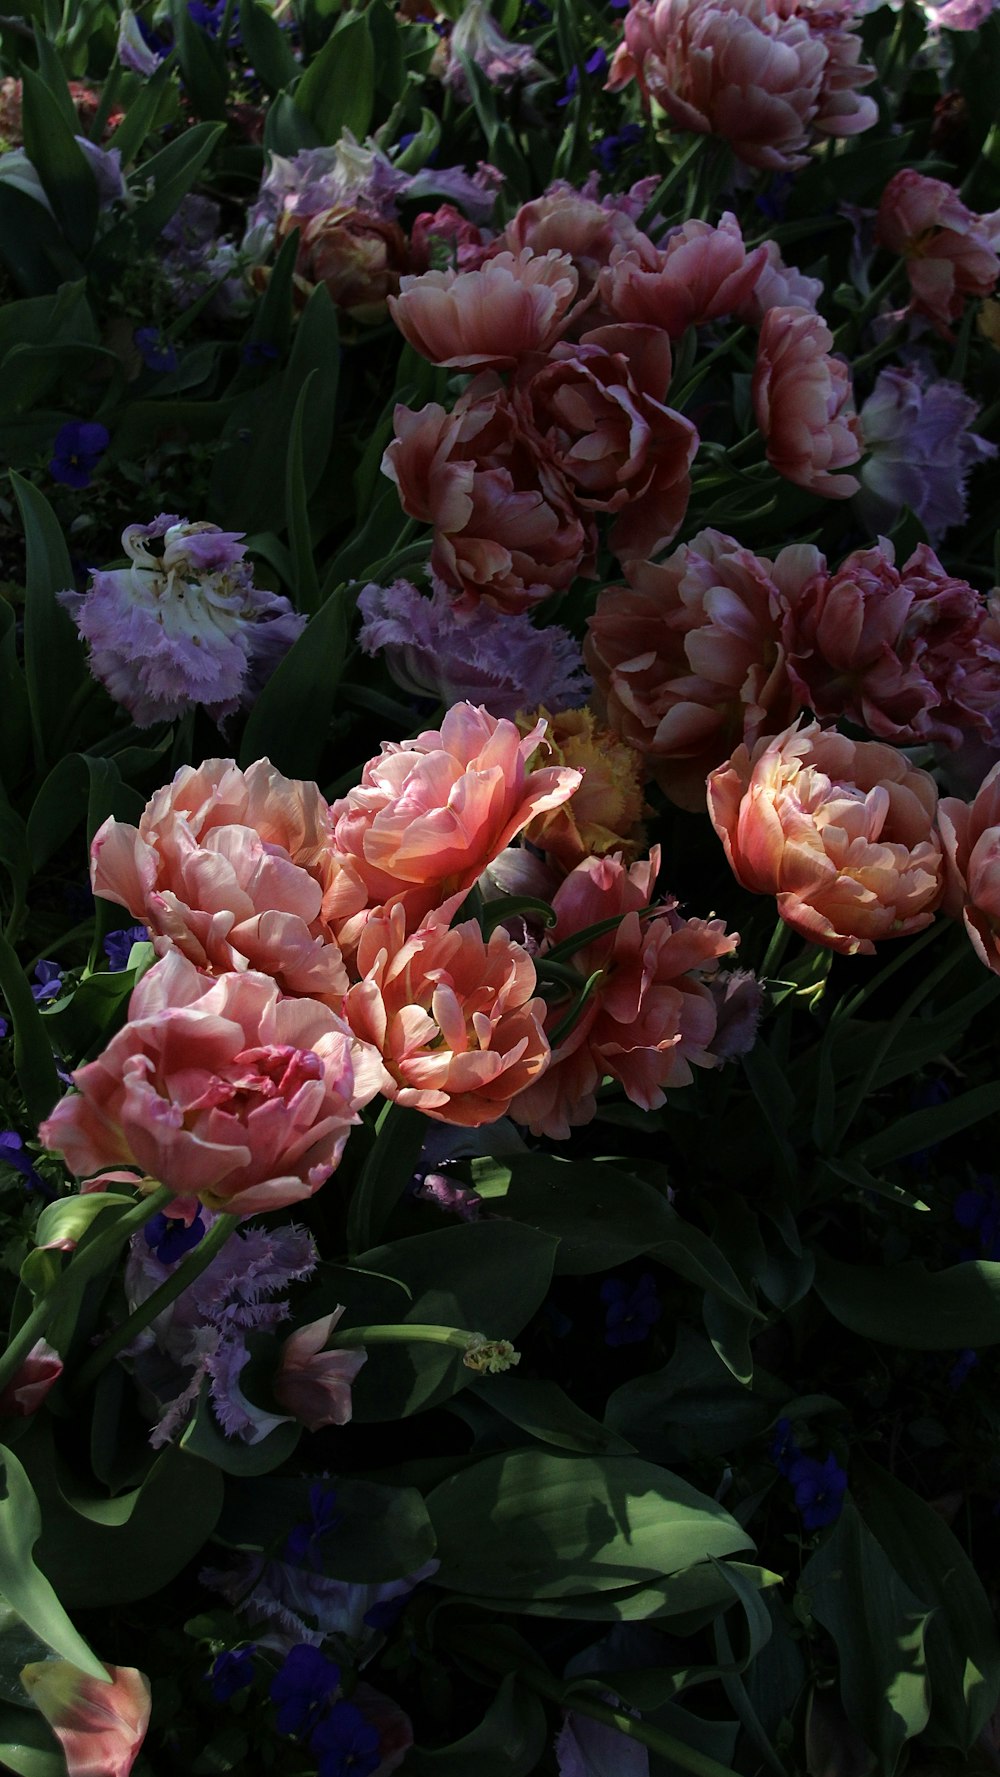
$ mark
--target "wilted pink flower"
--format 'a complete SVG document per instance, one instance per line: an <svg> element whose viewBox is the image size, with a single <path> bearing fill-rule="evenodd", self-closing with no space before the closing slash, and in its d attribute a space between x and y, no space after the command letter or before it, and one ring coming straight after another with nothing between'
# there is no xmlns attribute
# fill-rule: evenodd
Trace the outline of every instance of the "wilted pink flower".
<svg viewBox="0 0 1000 1777"><path fill-rule="evenodd" d="M728 138L739 158L759 168L791 170L803 165L813 132L838 136L853 135L870 127L877 119L877 106L855 90L874 78L874 70L860 63L860 43L820 9L787 0L634 0L625 20L625 38L613 61L609 88L616 91L633 78L660 104L677 127Z"/></svg>
<svg viewBox="0 0 1000 1777"><path fill-rule="evenodd" d="M365 910L403 905L411 932L435 909L448 918L486 867L536 815L556 807L570 797L581 782L581 772L556 766L532 771L529 764L545 728L541 722L525 737L514 724L462 702L446 712L440 730L429 730L400 743L384 742L381 754L365 765L360 784L333 805L332 850L336 875L332 888L346 926L344 941L355 945L366 922Z"/></svg>
<svg viewBox="0 0 1000 1777"><path fill-rule="evenodd" d="M934 827L938 793L930 775L915 768L896 749L874 742L856 742L813 723L760 739L751 752L743 745L708 780L709 812L736 878L752 892L775 895L779 916L810 940L845 954L873 954L876 941L912 935L930 923L944 891L941 849Z"/></svg>
<svg viewBox="0 0 1000 1777"><path fill-rule="evenodd" d="M218 722L252 699L306 624L283 596L255 588L241 533L229 533L212 524L184 520L163 513L148 525L129 525L121 538L132 565L125 569L95 571L86 593L62 592L58 596L90 650L90 671L141 728L171 719L201 703ZM162 538L162 551L148 547Z"/></svg>
<svg viewBox="0 0 1000 1777"><path fill-rule="evenodd" d="M815 311L824 290L823 279L809 277L784 261L779 245L773 240L768 240L763 247L765 257L759 269L756 281L748 298L735 311L740 319L759 327L767 311L772 308L801 308Z"/></svg>
<svg viewBox="0 0 1000 1777"><path fill-rule="evenodd" d="M858 415L866 456L859 470L862 486L858 506L874 527L891 527L905 506L913 512L935 545L949 529L966 521L966 484L974 466L997 455L997 446L969 430L980 408L958 383L930 377L916 366L888 368L880 372L873 390Z"/></svg>
<svg viewBox="0 0 1000 1777"><path fill-rule="evenodd" d="M409 694L432 698L446 706L462 700L485 706L493 716L513 719L519 710L537 707L544 700L553 711L584 702L590 687L577 641L559 625L535 626L528 614L502 612L484 600L469 610L440 589L425 598L409 581L400 580L385 588L370 583L359 596L358 607L364 621L357 638L366 655L382 654L395 683Z"/></svg>
<svg viewBox="0 0 1000 1777"><path fill-rule="evenodd" d="M539 255L526 248L518 253L500 252L473 271L431 271L401 280L398 296L388 304L395 323L409 343L432 362L450 367L471 369L500 368L516 364L525 353L546 350L560 336L577 293L579 279L566 254L553 250Z"/></svg>
<svg viewBox="0 0 1000 1777"><path fill-rule="evenodd" d="M69 1777L128 1777L144 1739L150 1718L151 1694L148 1678L134 1668L107 1666L110 1682L106 1683L79 1670L65 1659L54 1658L26 1665L20 1672L21 1683L61 1744Z"/></svg>
<svg viewBox="0 0 1000 1777"><path fill-rule="evenodd" d="M617 928L587 942L568 959L584 981L598 971L600 979L572 1030L553 1049L550 1066L539 1082L520 1094L511 1107L511 1116L537 1133L564 1140L572 1127L588 1123L596 1113L596 1090L608 1074L620 1082L631 1102L652 1110L665 1103L665 1090L691 1083L693 1066L712 1067L718 1064L709 1049L716 1031L716 1005L708 983L718 967L718 958L733 951L738 941L719 920L684 920L670 900L649 913L660 853L655 848L649 860L626 868L620 856L585 860L566 878L552 901L558 919L548 940L555 944L608 918L620 917ZM549 1008L546 1023L551 1032L560 1022L568 1006L563 1002Z"/></svg>
<svg viewBox="0 0 1000 1777"><path fill-rule="evenodd" d="M244 773L230 760L207 760L199 767L185 767L149 801L137 828L108 817L92 843L91 874L95 894L124 907L148 926L158 955L177 948L202 970L216 973L253 968L272 976L282 991L338 1003L348 978L324 908L330 809L315 784L283 777L267 760L257 761Z"/></svg>
<svg viewBox="0 0 1000 1777"><path fill-rule="evenodd" d="M272 1387L277 1403L312 1432L329 1425L344 1425L350 1421L352 1414L351 1386L367 1358L365 1348L326 1350L329 1340L345 1310L340 1306L329 1314L300 1328L285 1340Z"/></svg>
<svg viewBox="0 0 1000 1777"><path fill-rule="evenodd" d="M64 1366L60 1355L44 1337L36 1341L20 1366L0 1394L0 1416L30 1416L37 1410L62 1373Z"/></svg>
<svg viewBox="0 0 1000 1777"><path fill-rule="evenodd" d="M502 91L548 78L548 71L538 62L529 46L514 43L502 33L485 0L467 0L451 32L442 80L463 103L469 103L471 96L461 57L467 58L481 70L490 86Z"/></svg>
<svg viewBox="0 0 1000 1777"><path fill-rule="evenodd" d="M874 549L853 551L834 573L823 565L803 583L791 603L785 631L788 673L801 701L822 718L844 717L897 746L933 741L957 748L972 727L988 739L1000 694L1000 654L985 632L987 609L970 584L949 575L927 545L920 545L902 568L895 567L893 544L883 538Z"/></svg>
<svg viewBox="0 0 1000 1777"><path fill-rule="evenodd" d="M360 938L356 968L363 979L344 996L344 1016L358 1037L379 1051L393 1083L383 1087L388 1097L450 1124L477 1127L505 1116L513 1097L540 1077L548 1063L549 1046L542 1028L545 1006L535 995L535 968L529 956L501 927L494 930L487 944L475 920L456 927L424 926L407 938L403 909L397 906L389 915L369 917Z"/></svg>
<svg viewBox="0 0 1000 1777"><path fill-rule="evenodd" d="M671 232L661 248L648 243L616 249L597 283L601 304L619 321L640 322L662 328L676 340L692 325L697 326L739 310L747 303L766 262L766 249L763 245L747 253L737 218L727 210L716 227L694 218Z"/></svg>
<svg viewBox="0 0 1000 1777"><path fill-rule="evenodd" d="M876 228L876 243L905 257L911 290L910 312L923 317L945 339L953 338L951 323L961 318L965 296L984 297L991 295L1000 274L1000 262L996 250L1000 233L1000 213L982 216L970 211L952 185L907 168L895 174L888 182L879 205Z"/></svg>
<svg viewBox="0 0 1000 1777"><path fill-rule="evenodd" d="M938 821L945 859L945 911L953 918L961 918L978 957L992 971L1000 975L1000 762L989 771L971 803L952 797L941 798L938 809Z"/></svg>
<svg viewBox="0 0 1000 1777"><path fill-rule="evenodd" d="M476 378L449 412L433 402L417 412L398 405L394 416L396 438L384 454L383 472L396 482L405 512L435 528L430 564L434 583L471 603L484 597L504 611L519 612L570 586L578 575L591 573L595 543L594 529L577 505L568 484L527 433L506 391L489 374Z"/></svg>
<svg viewBox="0 0 1000 1777"><path fill-rule="evenodd" d="M766 442L766 457L779 474L813 492L837 500L857 492L861 483L853 476L836 473L860 458L862 449L859 423L855 411L850 371L843 361L830 355L834 337L820 316L800 308L775 307L768 310L762 320L752 387L755 417Z"/></svg>
<svg viewBox="0 0 1000 1777"><path fill-rule="evenodd" d="M243 250L251 260L266 257L281 217L292 216L302 225L321 213L341 206L354 207L385 220L397 220L400 206L437 194L460 206L475 223L487 221L503 176L483 162L471 176L462 167L428 168L409 174L391 160L371 137L360 144L349 130L344 130L334 145L302 150L289 158L272 153L256 199L249 212Z"/></svg>
<svg viewBox="0 0 1000 1777"><path fill-rule="evenodd" d="M335 305L355 322L378 323L385 318L387 300L391 300L399 288L401 276L410 269L407 240L399 224L355 205L339 204L305 218L286 212L277 223L274 240L277 247L296 229L300 230L294 277L301 298L322 284ZM266 275L254 279L260 289L266 287Z"/></svg>
<svg viewBox="0 0 1000 1777"><path fill-rule="evenodd" d="M559 343L544 362L525 361L514 386L514 405L540 456L554 463L584 509L617 514L608 536L611 549L623 560L653 555L670 542L682 523L690 492L690 466L698 447L698 433L690 422L664 403L672 369L669 339L659 327L614 324L585 333L577 344Z"/></svg>
<svg viewBox="0 0 1000 1777"><path fill-rule="evenodd" d="M483 257L485 241L482 231L452 204L446 203L432 211L423 211L415 219L410 230L410 264L414 274L441 268L444 263L453 263L457 271L465 271L479 264Z"/></svg>
<svg viewBox="0 0 1000 1777"><path fill-rule="evenodd" d="M62 1152L71 1171L83 1177L111 1164L126 1164L169 1187L178 1197L197 1196L210 1208L243 1215L279 1208L313 1195L335 1170L359 1110L381 1088L383 1073L377 1055L355 1040L346 1025L318 1001L282 998L272 979L252 971L209 980L175 951L152 968L132 991L128 1020L99 1057L71 1075L76 1090L62 1098L38 1131L44 1145Z"/></svg>
<svg viewBox="0 0 1000 1777"><path fill-rule="evenodd" d="M628 564L628 588L610 587L599 595L583 650L595 680L598 704L610 725L644 756L650 770L673 801L692 809L704 807L705 777L743 739L751 745L765 728L789 721L801 706L786 672L783 633L790 595L823 563L819 553L805 545L786 549L773 562L750 552L722 532L706 529L663 561Z"/></svg>

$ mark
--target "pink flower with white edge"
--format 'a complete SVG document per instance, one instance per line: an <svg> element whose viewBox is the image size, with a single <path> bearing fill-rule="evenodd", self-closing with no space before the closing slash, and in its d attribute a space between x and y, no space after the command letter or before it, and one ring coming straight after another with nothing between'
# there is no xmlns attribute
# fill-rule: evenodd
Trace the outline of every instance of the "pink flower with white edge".
<svg viewBox="0 0 1000 1777"><path fill-rule="evenodd" d="M327 1344L345 1310L340 1306L329 1314L298 1329L284 1341L273 1389L277 1403L312 1432L329 1425L345 1425L352 1417L351 1386L368 1356L364 1349L326 1350Z"/></svg>
<svg viewBox="0 0 1000 1777"><path fill-rule="evenodd" d="M210 1209L244 1215L280 1208L312 1196L337 1168L351 1128L360 1121L359 1111L382 1086L383 1072L377 1053L356 1040L344 1022L317 1001L283 998L272 979L252 971L209 980L176 951L154 966L132 991L127 1022L99 1057L72 1075L75 1090L59 1101L38 1132L45 1146L62 1151L70 1170L81 1177L122 1162L170 1188L177 1197L198 1197Z"/></svg>
<svg viewBox="0 0 1000 1777"><path fill-rule="evenodd" d="M65 1659L55 1658L25 1665L20 1674L22 1686L61 1744L69 1777L128 1777L147 1731L151 1707L151 1692L148 1679L137 1669L107 1665L108 1684L79 1670Z"/></svg>
<svg viewBox="0 0 1000 1777"><path fill-rule="evenodd" d="M737 218L727 210L716 227L694 218L673 231L659 248L641 236L639 244L617 248L598 281L599 302L616 320L662 327L673 339L679 339L689 326L698 326L740 310L748 301L766 262L766 248L761 246L747 252Z"/></svg>
<svg viewBox="0 0 1000 1777"><path fill-rule="evenodd" d="M510 367L526 352L546 350L561 334L578 289L578 276L566 255L555 250L539 255L526 248L516 254L503 251L472 271L433 270L400 279L399 295L388 300L392 318L409 343L433 363L465 370Z"/></svg>

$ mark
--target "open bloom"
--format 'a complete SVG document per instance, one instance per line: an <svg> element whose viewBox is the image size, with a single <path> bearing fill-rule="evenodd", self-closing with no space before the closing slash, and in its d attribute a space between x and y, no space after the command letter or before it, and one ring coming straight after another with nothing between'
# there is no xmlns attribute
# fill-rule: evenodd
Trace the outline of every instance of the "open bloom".
<svg viewBox="0 0 1000 1777"><path fill-rule="evenodd" d="M274 239L277 246L296 228L300 231L296 262L296 285L304 295L323 284L336 306L351 318L362 323L376 323L384 319L387 301L399 288L401 276L410 268L407 240L398 222L349 203L340 203L304 218L286 210L277 223ZM266 286L266 274L257 273L255 282Z"/></svg>
<svg viewBox="0 0 1000 1777"><path fill-rule="evenodd" d="M384 742L381 754L366 764L360 784L332 806L333 900L342 913L342 942L355 944L366 922L365 910L403 905L410 931L436 909L447 919L486 867L534 817L560 805L580 786L581 772L559 766L533 770L529 764L545 729L542 722L524 737L514 724L464 702L447 711L440 730L430 730L400 743Z"/></svg>
<svg viewBox="0 0 1000 1777"><path fill-rule="evenodd" d="M961 918L974 948L981 961L995 973L1000 974L1000 762L989 771L971 804L954 797L943 798L939 805L939 829L944 850L946 879L944 910L954 918Z"/></svg>
<svg viewBox="0 0 1000 1777"><path fill-rule="evenodd" d="M886 185L878 210L875 238L880 245L905 257L911 292L909 311L924 318L943 338L953 338L951 324L962 316L965 296L986 297L993 292L1000 270L996 248L1000 243L1000 212L981 216L969 210L951 185L908 168L896 173Z"/></svg>
<svg viewBox="0 0 1000 1777"><path fill-rule="evenodd" d="M743 746L708 778L708 810L738 881L755 892L775 895L779 915L805 937L844 954L873 954L876 940L909 936L930 923L944 893L941 848L934 828L937 794L933 779L892 748L875 742L856 742L814 723L759 740L752 752Z"/></svg>
<svg viewBox="0 0 1000 1777"><path fill-rule="evenodd" d="M693 218L671 232L660 248L642 237L638 243L617 248L597 284L601 303L617 320L661 327L674 339L679 339L689 326L699 326L745 307L765 265L767 250L764 245L747 252L739 225L733 213L725 212L716 226Z"/></svg>
<svg viewBox="0 0 1000 1777"><path fill-rule="evenodd" d="M589 1123L596 1111L596 1092L605 1075L619 1080L631 1102L652 1110L665 1103L665 1090L691 1083L693 1066L715 1067L718 1059L709 1051L718 1023L716 1001L708 984L718 968L718 958L735 950L737 937L726 932L722 920L684 920L671 900L651 911L651 896L660 860L656 847L649 859L626 868L620 856L585 860L565 879L552 901L558 919L549 939L555 944L603 920L619 917L618 927L586 942L568 959L584 981L599 976L579 1019L562 1041L555 1041L549 1068L538 1083L523 1092L510 1108L512 1117L536 1133L564 1140L571 1127ZM550 1007L546 1022L551 1033L564 1016L565 1002Z"/></svg>
<svg viewBox="0 0 1000 1777"><path fill-rule="evenodd" d="M541 196L522 205L486 252L488 260L499 253L521 254L528 248L535 255L547 255L554 250L569 258L577 274L581 301L575 305L567 325L585 313L603 267L608 265L616 248L651 246L648 238L618 204L590 196L564 183L556 181Z"/></svg>
<svg viewBox="0 0 1000 1777"><path fill-rule="evenodd" d="M350 1421L352 1414L351 1385L368 1357L363 1348L327 1350L326 1346L345 1310L340 1306L327 1315L298 1329L285 1340L273 1386L275 1397L279 1405L311 1431L330 1425L343 1425Z"/></svg>
<svg viewBox="0 0 1000 1777"><path fill-rule="evenodd" d="M831 355L833 336L820 315L797 307L772 307L763 315L752 387L755 417L766 442L767 459L779 474L813 492L832 499L846 498L859 490L857 478L837 472L860 459L862 447L850 372L845 362Z"/></svg>
<svg viewBox="0 0 1000 1777"><path fill-rule="evenodd" d="M383 1074L376 1054L356 1041L341 1020L317 1001L282 998L272 979L252 971L208 980L176 951L154 966L138 983L129 1003L129 1019L98 1058L73 1073L74 1090L61 1099L39 1130L44 1146L61 1150L70 1169L82 1178L110 1166L129 1166L171 1188L177 1197L198 1197L209 1208L244 1215L282 1207L313 1195L335 1170L359 1110L380 1088Z"/></svg>
<svg viewBox="0 0 1000 1777"><path fill-rule="evenodd" d="M948 530L966 521L966 486L973 467L996 456L997 446L969 430L980 408L958 383L929 376L916 367L892 367L880 372L872 392L859 411L859 422L867 456L859 471L862 487L858 505L868 521L879 527L891 526L907 505L922 524L932 544L937 544Z"/></svg>
<svg viewBox="0 0 1000 1777"><path fill-rule="evenodd" d="M455 368L476 369L509 367L527 352L546 351L561 334L578 289L578 277L568 256L554 249L541 255L526 248L517 253L500 252L472 271L434 270L400 280L399 295L388 304L394 321L409 343L431 362Z"/></svg>
<svg viewBox="0 0 1000 1777"><path fill-rule="evenodd" d="M109 816L92 843L91 874L95 894L124 907L147 926L160 956L175 948L206 972L255 969L272 976L283 992L327 1000L335 1006L347 983L343 962L324 909L325 863L329 839L329 808L315 784L283 777L267 760L257 761L244 773L231 760L208 760L198 767L185 767L149 801L137 828Z"/></svg>
<svg viewBox="0 0 1000 1777"><path fill-rule="evenodd" d="M29 1664L21 1670L20 1679L33 1704L41 1712L61 1745L69 1777L128 1777L146 1734L152 1708L149 1680L135 1668L107 1666L110 1682L105 1683L81 1671L65 1659L55 1658Z"/></svg>
<svg viewBox="0 0 1000 1777"><path fill-rule="evenodd" d="M90 671L141 728L171 719L202 703L217 721L232 714L255 694L306 624L283 596L255 588L240 533L229 533L210 523L193 523L163 513L148 525L129 525L121 538L132 565L125 569L96 571L86 593L62 592L59 597L90 649ZM162 550L149 547L162 539Z"/></svg>
<svg viewBox="0 0 1000 1777"><path fill-rule="evenodd" d="M391 1077L385 1095L448 1123L472 1127L494 1122L507 1113L512 1098L540 1077L548 1063L549 1045L542 1028L544 1001L534 997L536 978L531 957L499 927L486 942L476 921L451 928L426 925L407 938L403 910L397 906L389 915L369 918L361 936L356 965L362 980L345 995L344 1016L358 1037L378 1050Z"/></svg>

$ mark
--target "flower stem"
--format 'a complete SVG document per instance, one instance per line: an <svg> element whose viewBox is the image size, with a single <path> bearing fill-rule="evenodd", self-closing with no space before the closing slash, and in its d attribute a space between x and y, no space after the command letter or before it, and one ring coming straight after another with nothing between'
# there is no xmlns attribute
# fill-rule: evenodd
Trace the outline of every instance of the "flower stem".
<svg viewBox="0 0 1000 1777"><path fill-rule="evenodd" d="M329 1349L355 1349L380 1344L426 1343L439 1345L461 1352L465 1366L480 1373L498 1373L517 1364L520 1357L508 1340L490 1339L484 1334L442 1325L422 1323L398 1323L356 1327L335 1333L329 1344Z"/></svg>

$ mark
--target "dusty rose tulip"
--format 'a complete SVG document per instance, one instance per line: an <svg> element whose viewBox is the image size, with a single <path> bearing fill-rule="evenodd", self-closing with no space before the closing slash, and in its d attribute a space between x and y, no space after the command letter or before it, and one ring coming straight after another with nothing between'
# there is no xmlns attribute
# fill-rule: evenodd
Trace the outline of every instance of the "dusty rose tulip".
<svg viewBox="0 0 1000 1777"><path fill-rule="evenodd" d="M698 435L692 423L664 404L671 371L670 341L658 327L607 326L585 333L577 344L559 343L545 361L524 363L514 391L514 404L540 455L555 464L583 509L618 514L608 536L611 549L623 560L654 554L672 540L683 520L690 493L690 466L698 447Z"/></svg>
<svg viewBox="0 0 1000 1777"><path fill-rule="evenodd" d="M825 288L821 279L808 277L793 266L786 265L777 242L769 240L764 245L765 258L749 297L734 311L740 320L759 327L767 311L772 308L800 308L815 310Z"/></svg>
<svg viewBox="0 0 1000 1777"><path fill-rule="evenodd" d="M752 753L742 746L708 778L708 809L736 877L750 891L775 895L780 916L806 938L844 954L873 954L876 941L908 936L929 925L944 893L942 855L934 824L938 795L932 778L891 747L874 742L856 742L814 723L759 740Z"/></svg>
<svg viewBox="0 0 1000 1777"><path fill-rule="evenodd" d="M953 186L905 168L888 181L877 213L876 240L882 246L905 257L911 290L910 311L925 318L943 338L953 339L951 324L962 316L965 296L984 298L993 292L1000 270L996 248L1000 241L1000 213L982 217L968 209Z"/></svg>
<svg viewBox="0 0 1000 1777"><path fill-rule="evenodd" d="M589 856L602 856L614 851L631 859L645 839L641 823L644 805L638 755L633 748L597 723L593 711L585 707L550 715L543 705L534 715L519 716L519 725L524 733L534 727L536 715L548 723L535 760L580 769L584 780L572 797L555 809L536 817L525 830L524 838L567 872Z"/></svg>
<svg viewBox="0 0 1000 1777"><path fill-rule="evenodd" d="M267 760L257 761L244 773L231 760L208 760L198 767L185 767L150 800L137 828L109 817L95 835L90 858L94 893L123 907L148 926L158 955L175 948L203 970L216 973L253 968L273 976L283 993L307 995L337 1005L348 980L324 908L329 808L315 784L283 777Z"/></svg>
<svg viewBox="0 0 1000 1777"><path fill-rule="evenodd" d="M44 1338L40 1338L31 1349L20 1367L0 1394L0 1415L28 1417L36 1411L62 1373L64 1367L60 1355ZM75 1242L52 1243L63 1250L73 1250Z"/></svg>
<svg viewBox="0 0 1000 1777"><path fill-rule="evenodd" d="M691 809L704 808L706 774L726 759L739 740L752 744L763 730L790 721L800 706L786 672L783 636L790 594L823 564L818 552L804 545L783 550L774 562L757 556L720 531L705 530L660 563L633 563L627 570L630 585L602 591L589 624L584 654L596 682L596 701L612 729L643 755L652 774L674 802Z"/></svg>
<svg viewBox="0 0 1000 1777"><path fill-rule="evenodd" d="M859 62L859 46L835 14L784 0L634 0L625 20L624 40L612 64L609 88L617 90L633 78L662 106L676 127L727 138L742 161L759 168L791 170L803 165L813 133L850 136L870 127L877 119L877 106L855 90L872 80L875 71Z"/></svg>
<svg viewBox="0 0 1000 1777"><path fill-rule="evenodd" d="M348 203L335 204L307 217L288 209L283 212L275 228L275 241L279 246L295 228L300 231L294 280L302 298L319 285L325 286L337 307L358 322L376 323L384 319L387 299L399 289L401 275L410 268L406 238L397 222ZM255 272L255 282L265 286L270 272L262 268Z"/></svg>
<svg viewBox="0 0 1000 1777"><path fill-rule="evenodd" d="M176 951L143 976L130 999L128 1021L99 1057L71 1075L76 1089L60 1100L38 1132L45 1146L62 1151L70 1170L82 1177L121 1163L169 1187L177 1197L197 1197L210 1209L246 1215L283 1207L312 1196L335 1170L359 1110L381 1088L383 1073L377 1056L355 1040L347 1026L318 1001L282 998L272 979L252 971L209 980Z"/></svg>
<svg viewBox="0 0 1000 1777"><path fill-rule="evenodd" d="M755 417L766 442L767 461L785 478L829 499L848 498L861 486L855 476L836 473L859 459L863 451L860 428L855 410L851 375L846 363L830 355L834 337L820 316L800 308L774 307L765 312L761 326L752 389Z"/></svg>
<svg viewBox="0 0 1000 1777"><path fill-rule="evenodd" d="M507 1113L512 1098L539 1078L549 1060L549 1045L542 1028L545 1004L534 996L536 977L531 957L499 927L486 943L475 920L455 927L424 926L407 938L403 909L397 906L390 914L368 918L358 947L357 970L363 979L345 995L344 1015L359 1038L379 1051L393 1082L385 1088L386 1096L446 1123L470 1127L491 1123Z"/></svg>
<svg viewBox="0 0 1000 1777"><path fill-rule="evenodd" d="M842 716L868 729L874 737L902 745L931 741L958 748L972 729L989 739L1000 694L1000 655L987 636L987 606L968 583L950 576L927 545L920 545L900 570L895 567L893 545L883 538L874 549L853 551L833 574L821 567L792 598L785 631L789 675L802 701L823 719Z"/></svg>
<svg viewBox="0 0 1000 1777"><path fill-rule="evenodd" d="M575 322L585 310L602 268L608 265L615 249L651 247L651 243L631 218L619 208L587 196L569 186L557 183L536 199L522 205L488 251L488 258L500 252L522 253L526 248L536 255L557 251L569 257L578 275L581 301L577 304L570 321Z"/></svg>
<svg viewBox="0 0 1000 1777"><path fill-rule="evenodd" d="M444 203L434 212L424 211L417 216L410 230L410 262L414 274L441 267L438 256L446 254L453 258L457 271L464 271L481 264L485 246L483 232L451 203Z"/></svg>
<svg viewBox="0 0 1000 1777"><path fill-rule="evenodd" d="M109 1684L90 1676L63 1659L55 1658L27 1665L19 1673L24 1688L59 1740L66 1762L68 1777L128 1777L146 1734L150 1716L151 1698L149 1680L135 1668L108 1666Z"/></svg>
<svg viewBox="0 0 1000 1777"><path fill-rule="evenodd" d="M736 216L725 211L716 227L700 220L690 220L672 232L660 249L647 241L644 246L615 249L609 267L599 275L598 288L601 303L617 320L659 326L676 340L692 325L700 325L741 309L749 299L767 259L764 245L747 252Z"/></svg>
<svg viewBox="0 0 1000 1777"><path fill-rule="evenodd" d="M535 817L564 803L581 784L581 772L556 766L533 770L529 764L545 730L542 722L524 737L512 722L492 717L484 708L461 702L448 710L440 727L399 743L385 742L380 755L366 763L359 786L332 805L334 866L340 877L334 889L343 912L343 942L356 944L368 917L364 910L402 905L411 931L436 909L447 919L483 871Z"/></svg>
<svg viewBox="0 0 1000 1777"><path fill-rule="evenodd" d="M430 271L400 280L400 294L388 304L395 323L410 344L433 363L456 368L500 368L514 365L526 353L546 350L559 337L578 290L578 277L568 256L555 250L539 255L526 248L517 254L502 252L470 271Z"/></svg>
<svg viewBox="0 0 1000 1777"><path fill-rule="evenodd" d="M342 1305L329 1314L299 1329L284 1341L273 1389L276 1402L311 1432L329 1425L345 1425L352 1417L351 1386L368 1357L364 1348L333 1350L324 1349L344 1312Z"/></svg>
<svg viewBox="0 0 1000 1777"><path fill-rule="evenodd" d="M962 919L978 957L992 972L1000 974L1000 761L988 773L971 804L950 796L939 802L938 821L945 859L945 910L951 917Z"/></svg>
<svg viewBox="0 0 1000 1777"><path fill-rule="evenodd" d="M552 902L558 920L549 938L553 944L608 918L621 917L619 926L583 946L568 959L584 980L601 970L601 978L575 1026L553 1050L550 1066L539 1082L520 1094L511 1107L511 1116L537 1133L564 1140L571 1128L590 1122L596 1111L596 1091L607 1074L619 1080L631 1102L652 1110L665 1103L665 1090L691 1083L693 1066L714 1067L718 1062L708 1050L716 1031L717 1007L708 983L718 967L718 958L736 949L737 937L726 933L722 920L683 920L670 900L645 919L660 860L655 848L649 859L626 868L620 856L585 860L565 880ZM550 1006L546 1022L550 1031L563 1019L566 1003Z"/></svg>
<svg viewBox="0 0 1000 1777"><path fill-rule="evenodd" d="M386 450L382 470L398 484L401 503L408 514L435 527L430 563L434 583L471 603L485 597L502 610L517 613L569 587L578 575L592 573L595 538L592 523L578 507L567 482L527 433L506 392L490 374L475 379L449 412L433 403L416 412L399 405L394 412L396 439Z"/></svg>

